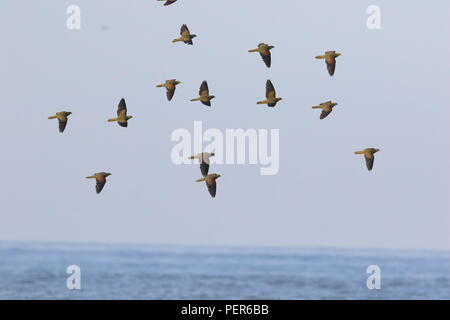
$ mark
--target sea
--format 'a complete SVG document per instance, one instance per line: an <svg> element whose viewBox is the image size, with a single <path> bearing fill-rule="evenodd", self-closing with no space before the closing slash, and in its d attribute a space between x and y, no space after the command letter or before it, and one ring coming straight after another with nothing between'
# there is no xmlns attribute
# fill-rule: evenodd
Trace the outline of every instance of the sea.
<svg viewBox="0 0 450 320"><path fill-rule="evenodd" d="M115 299L227 299L235 300L286 299L291 300L314 299L450 299L450 251L391 250L375 249L224 247L198 246L90 244L0 242L0 300L21 299L87 299L92 300Z"/></svg>

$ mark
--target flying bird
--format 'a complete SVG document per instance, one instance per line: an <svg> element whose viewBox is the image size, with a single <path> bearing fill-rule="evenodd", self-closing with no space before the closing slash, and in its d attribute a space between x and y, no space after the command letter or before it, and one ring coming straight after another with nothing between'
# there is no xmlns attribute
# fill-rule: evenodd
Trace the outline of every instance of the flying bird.
<svg viewBox="0 0 450 320"><path fill-rule="evenodd" d="M340 53L336 53L336 51L326 51L324 55L320 55L315 57L317 59L325 59L326 64L329 75L332 76L334 75L336 63L336 57L338 57L342 54Z"/></svg>
<svg viewBox="0 0 450 320"><path fill-rule="evenodd" d="M325 118L332 112L333 108L333 107L337 105L337 103L331 101L327 101L327 102L320 103L320 105L311 107L314 109L322 109L322 111L320 115L320 119L324 119Z"/></svg>
<svg viewBox="0 0 450 320"><path fill-rule="evenodd" d="M221 177L221 175L215 174L210 174L206 176L205 176L202 178L196 180L196 182L198 182L205 181L209 192L211 196L212 197L214 198L216 194L216 179L220 177Z"/></svg>
<svg viewBox="0 0 450 320"><path fill-rule="evenodd" d="M367 169L370 171L372 170L374 162L374 154L379 151L380 151L380 149L374 148L366 148L366 149L359 151L353 152L356 154L363 154L366 162Z"/></svg>
<svg viewBox="0 0 450 320"><path fill-rule="evenodd" d="M117 121L119 125L123 127L127 127L128 125L128 120L134 117L132 116L128 116L127 113L127 109L126 104L124 99L122 98L119 103L118 106L117 112L117 116L116 118L108 119L108 122L112 122Z"/></svg>
<svg viewBox="0 0 450 320"><path fill-rule="evenodd" d="M209 167L209 158L215 155L214 153L203 152L193 156L189 157L189 159L198 159L200 164L200 169L203 176L205 177L208 175Z"/></svg>
<svg viewBox="0 0 450 320"><path fill-rule="evenodd" d="M103 172L99 172L85 178L90 179L96 179L96 193L99 194L102 190L106 182L106 177L110 176L111 174L112 173Z"/></svg>
<svg viewBox="0 0 450 320"><path fill-rule="evenodd" d="M156 0L159 1L165 1L164 6L167 6L172 4L176 2L178 0Z"/></svg>
<svg viewBox="0 0 450 320"><path fill-rule="evenodd" d="M270 80L267 80L266 83L266 100L256 102L258 103L256 104L266 104L270 107L274 107L277 103L279 101L283 99L279 97L276 97L276 92L272 83Z"/></svg>
<svg viewBox="0 0 450 320"><path fill-rule="evenodd" d="M47 117L49 118L47 119L58 119L59 125L59 130L62 134L63 133L67 124L68 120L68 116L72 114L72 112L62 111L61 112L57 112L55 115Z"/></svg>
<svg viewBox="0 0 450 320"><path fill-rule="evenodd" d="M181 25L180 34L182 36L171 41L173 42L173 43L182 41L183 42L186 44L191 45L193 45L192 39L198 36L194 35L196 34L191 34L186 24Z"/></svg>
<svg viewBox="0 0 450 320"><path fill-rule="evenodd" d="M189 101L201 101L201 103L207 106L211 106L211 100L216 97L214 96L209 94L209 90L208 86L207 81L203 81L201 84L199 91L199 97L197 98L192 99Z"/></svg>
<svg viewBox="0 0 450 320"><path fill-rule="evenodd" d="M156 87L164 87L166 88L166 92L167 98L170 102L173 97L176 89L176 85L180 84L182 82L175 80L177 79L172 79L170 80L166 80L165 83L157 85Z"/></svg>
<svg viewBox="0 0 450 320"><path fill-rule="evenodd" d="M254 49L248 50L248 52L259 52L266 66L269 68L271 67L271 55L270 50L275 47L264 43L260 43L259 45L258 43L258 48Z"/></svg>

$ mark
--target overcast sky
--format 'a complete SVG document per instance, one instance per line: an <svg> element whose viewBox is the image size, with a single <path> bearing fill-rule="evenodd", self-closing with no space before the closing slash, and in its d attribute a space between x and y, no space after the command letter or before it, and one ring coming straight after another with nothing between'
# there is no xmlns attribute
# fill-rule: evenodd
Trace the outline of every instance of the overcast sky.
<svg viewBox="0 0 450 320"><path fill-rule="evenodd" d="M450 248L449 187L449 59L450 53L449 2L360 0L346 1L282 1L257 0L237 1L180 0L167 8L152 0L51 0L41 1L5 0L0 3L2 123L0 129L2 147L0 178L0 240L127 242L186 244L380 247L395 248ZM280 129L280 171L276 176L260 176L258 165L214 165L209 171L220 174L216 199L210 197L204 184L194 182L200 175L198 165L173 165L170 155L175 143L169 140L174 129L183 128L193 131L194 120L202 120L204 129ZM283 100L274 109L254 103L263 98L266 79L271 79ZM105 121L115 115L121 97L126 98L129 114L134 116L126 129ZM210 90L216 97L211 108L189 101L196 96L201 80L208 80ZM329 77L324 62L313 58L326 50L336 50L343 54L337 60L335 77ZM81 30L70 31L66 27L66 9L72 3L81 7ZM367 30L367 6L377 4L382 11L382 30ZM246 52L261 42L272 44L272 68L266 68L258 54ZM363 157L352 153L366 147L379 147L373 172L367 172ZM167 102L164 90L154 86L172 77L182 81L171 103ZM112 172L102 194L96 195L93 181L84 178L98 171ZM197 35L192 46L172 42L184 22ZM73 111L65 133L59 134L56 121L46 118L60 110ZM319 111L310 107L328 99L339 103L328 118L319 121Z"/></svg>

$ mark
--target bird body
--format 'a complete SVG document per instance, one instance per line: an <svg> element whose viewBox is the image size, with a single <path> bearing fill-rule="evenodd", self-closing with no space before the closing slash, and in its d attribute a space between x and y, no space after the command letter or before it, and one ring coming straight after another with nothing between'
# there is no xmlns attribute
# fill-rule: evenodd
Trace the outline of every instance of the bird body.
<svg viewBox="0 0 450 320"><path fill-rule="evenodd" d="M72 112L62 111L60 112L58 112L54 115L53 116L49 116L48 119L58 119L59 126L59 130L62 134L63 133L67 124L68 120L68 116L72 114Z"/></svg>
<svg viewBox="0 0 450 320"><path fill-rule="evenodd" d="M216 195L216 190L217 186L216 181L217 178L221 177L221 175L215 174L209 174L201 178L196 180L196 182L206 181L205 182L206 184L209 192L212 198L213 196L213 199Z"/></svg>
<svg viewBox="0 0 450 320"><path fill-rule="evenodd" d="M335 51L326 51L324 55L320 55L315 57L317 59L325 59L325 60L327 67L328 72L330 76L333 76L335 71L336 61L336 57L340 56L342 54Z"/></svg>
<svg viewBox="0 0 450 320"><path fill-rule="evenodd" d="M204 177L208 175L209 167L209 158L215 155L214 153L203 152L193 156L189 157L189 159L198 159L200 164L200 168L201 172Z"/></svg>
<svg viewBox="0 0 450 320"><path fill-rule="evenodd" d="M260 43L256 49L252 49L247 51L250 52L259 52L261 57L263 60L266 66L269 68L271 67L271 55L270 50L274 48L275 47L264 43Z"/></svg>
<svg viewBox="0 0 450 320"><path fill-rule="evenodd" d="M266 84L266 100L258 101L257 104L267 104L267 106L272 107L273 107L283 98L277 97L276 96L276 92L274 87L271 81L267 79Z"/></svg>
<svg viewBox="0 0 450 320"><path fill-rule="evenodd" d="M184 43L189 45L193 45L192 39L198 36L194 35L196 34L191 34L186 24L183 24L180 29L180 37L173 40L172 41L173 43L178 42L184 42Z"/></svg>
<svg viewBox="0 0 450 320"><path fill-rule="evenodd" d="M122 98L119 103L117 111L117 117L115 118L108 119L108 122L112 122L117 121L119 125L123 127L127 127L128 125L128 120L134 117L132 116L128 116L127 113L127 109L126 104L124 99Z"/></svg>
<svg viewBox="0 0 450 320"><path fill-rule="evenodd" d="M110 176L111 174L112 173L103 172L99 172L85 178L90 179L96 179L96 193L99 194L102 190L106 182L106 177Z"/></svg>
<svg viewBox="0 0 450 320"><path fill-rule="evenodd" d="M215 96L209 94L209 90L208 86L207 81L203 81L201 84L199 91L199 97L189 100L192 101L201 101L201 103L207 106L211 106L211 100L215 98Z"/></svg>
<svg viewBox="0 0 450 320"><path fill-rule="evenodd" d="M168 100L169 100L170 102L173 97L176 89L176 85L180 84L182 82L175 80L177 79L169 79L171 80L166 80L165 83L157 85L156 87L165 87L166 89L166 95Z"/></svg>
<svg viewBox="0 0 450 320"><path fill-rule="evenodd" d="M324 119L325 118L332 112L333 108L333 107L337 105L337 103L330 101L326 101L328 102L324 102L317 106L313 106L312 108L315 109L322 109L321 116L320 114L320 119Z"/></svg>
<svg viewBox="0 0 450 320"><path fill-rule="evenodd" d="M375 158L374 155L376 152L380 151L380 149L374 148L366 148L366 149L359 151L353 152L356 154L363 154L366 162L367 169L370 171L372 170Z"/></svg>

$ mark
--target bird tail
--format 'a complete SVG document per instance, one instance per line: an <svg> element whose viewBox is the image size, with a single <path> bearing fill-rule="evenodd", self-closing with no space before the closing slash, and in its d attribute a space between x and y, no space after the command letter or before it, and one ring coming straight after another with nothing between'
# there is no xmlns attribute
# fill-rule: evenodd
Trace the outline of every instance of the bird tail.
<svg viewBox="0 0 450 320"><path fill-rule="evenodd" d="M325 59L325 55L318 55L320 56L315 56L316 59Z"/></svg>
<svg viewBox="0 0 450 320"><path fill-rule="evenodd" d="M195 159L195 156L191 156L189 157L187 158L189 159Z"/></svg>
<svg viewBox="0 0 450 320"><path fill-rule="evenodd" d="M173 43L181 41L184 41L180 38L176 38L178 39L173 39L172 42Z"/></svg>
<svg viewBox="0 0 450 320"><path fill-rule="evenodd" d="M355 154L364 154L364 151L357 151L355 152L353 153Z"/></svg>
<svg viewBox="0 0 450 320"><path fill-rule="evenodd" d="M189 100L191 101L200 101L201 99L201 97L196 98Z"/></svg>
<svg viewBox="0 0 450 320"><path fill-rule="evenodd" d="M262 100L264 101L258 101L257 104L266 104L269 102L266 100Z"/></svg>
<svg viewBox="0 0 450 320"><path fill-rule="evenodd" d="M159 84L155 86L157 87L165 87L165 86L164 82L163 84ZM160 1L164 1L162 0L157 0Z"/></svg>
<svg viewBox="0 0 450 320"><path fill-rule="evenodd" d="M319 106L312 106L313 109L320 109L323 107Z"/></svg>
<svg viewBox="0 0 450 320"><path fill-rule="evenodd" d="M54 119L58 117L55 115L51 116L49 116L48 119Z"/></svg>
<svg viewBox="0 0 450 320"><path fill-rule="evenodd" d="M86 179L88 179L97 178L93 175L91 176L86 177Z"/></svg>
<svg viewBox="0 0 450 320"><path fill-rule="evenodd" d="M202 177L204 178L197 179L196 182L201 182L206 180L206 177Z"/></svg>
<svg viewBox="0 0 450 320"><path fill-rule="evenodd" d="M248 52L257 52L260 50L257 48L255 49L248 50Z"/></svg>
<svg viewBox="0 0 450 320"><path fill-rule="evenodd" d="M110 119L106 120L109 122L119 121L118 120L118 118L112 118Z"/></svg>

